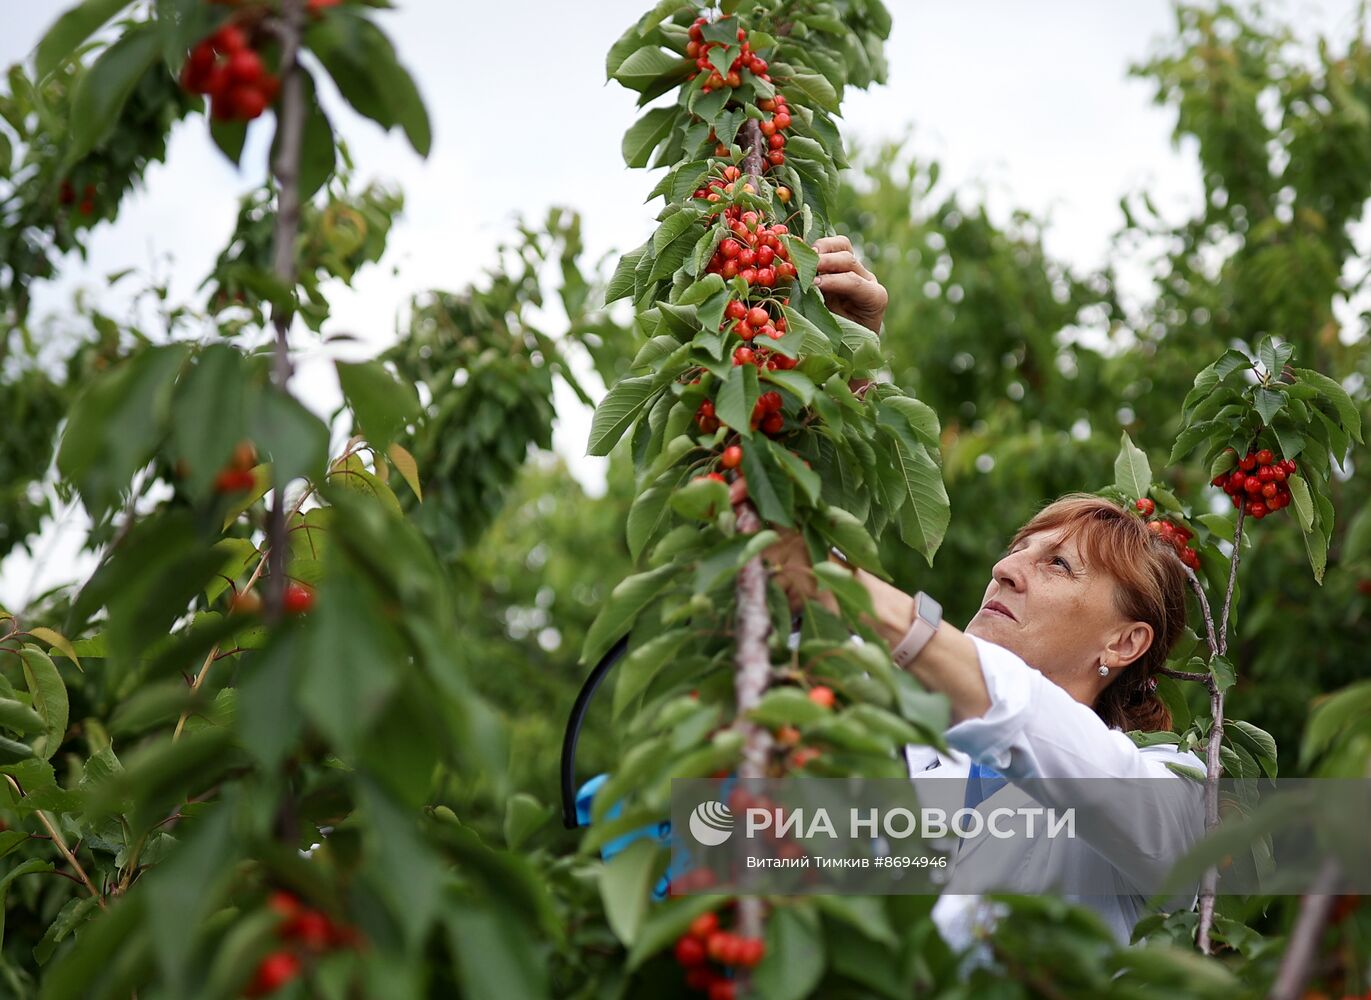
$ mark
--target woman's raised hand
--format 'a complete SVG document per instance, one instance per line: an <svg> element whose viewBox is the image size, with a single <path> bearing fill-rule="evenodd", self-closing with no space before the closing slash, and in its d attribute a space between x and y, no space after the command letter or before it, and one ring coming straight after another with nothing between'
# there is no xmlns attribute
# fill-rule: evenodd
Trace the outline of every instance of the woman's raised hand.
<svg viewBox="0 0 1371 1000"><path fill-rule="evenodd" d="M849 239L845 235L820 238L813 246L819 252L818 273L815 281L829 310L878 333L888 304L888 292L856 256Z"/></svg>

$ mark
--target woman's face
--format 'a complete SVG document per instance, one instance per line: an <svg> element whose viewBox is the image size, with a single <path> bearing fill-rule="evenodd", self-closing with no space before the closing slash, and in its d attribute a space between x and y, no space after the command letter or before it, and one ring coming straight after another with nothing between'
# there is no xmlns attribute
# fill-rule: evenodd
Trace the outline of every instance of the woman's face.
<svg viewBox="0 0 1371 1000"><path fill-rule="evenodd" d="M981 607L964 631L1009 649L1086 704L1092 704L1099 692L1118 674L1118 669L1144 653L1152 638L1152 629L1144 623L1125 621L1115 606L1115 581L1100 568L1088 565L1075 539L1063 541L1061 529L1031 533L995 564ZM1111 675L1101 678L1097 669L1102 661L1111 665Z"/></svg>

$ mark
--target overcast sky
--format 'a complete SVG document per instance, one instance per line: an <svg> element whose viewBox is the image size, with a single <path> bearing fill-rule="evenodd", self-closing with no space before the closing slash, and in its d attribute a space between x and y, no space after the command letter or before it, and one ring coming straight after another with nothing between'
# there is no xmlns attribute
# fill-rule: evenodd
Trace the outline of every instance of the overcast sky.
<svg viewBox="0 0 1371 1000"><path fill-rule="evenodd" d="M484 4L431 0L396 0L400 9L381 16L403 59L415 74L433 119L434 145L427 162L416 157L397 133L389 135L331 103L335 123L349 141L362 178L388 179L402 185L408 202L383 266L366 269L354 290L338 289L329 331L353 333L377 349L393 339L397 313L413 293L429 288L458 289L481 275L518 214L537 220L554 204L580 209L591 260L612 249L631 249L648 235L655 210L642 202L657 176L624 168L619 151L622 132L635 120L634 94L603 80L604 51L649 5L648 0L603 0L587 5L521 0ZM1127 78L1128 65L1145 58L1171 29L1175 16L1166 0L939 0L887 0L895 21L888 47L890 82L868 93L851 91L844 109L844 135L863 143L898 137L911 127L914 151L941 160L945 185L982 187L999 214L1020 206L1048 219L1047 246L1052 253L1083 268L1097 265L1120 223L1120 195L1146 187L1163 213L1178 215L1199 196L1193 151L1170 143L1173 115L1152 105L1148 84ZM145 189L127 202L118 222L95 231L88 263L72 259L61 281L37 287L35 314L59 317L78 286L101 293L104 274L130 266L149 266L169 255L174 294L191 296L232 231L237 195L261 183L271 116L254 125L241 175L213 148L201 118L182 123L173 134L168 163L151 168ZM79 574L80 517L73 513L58 531L46 531L38 561L16 554L0 563L0 602L14 608L40 589ZM27 58L62 3L0 2L0 67ZM1288 0L1270 7L1303 29L1345 38L1354 27L1355 0ZM591 489L601 480L602 460L582 458L589 416L568 396L559 400L558 448ZM308 332L301 332L300 391L323 412L339 399L329 366Z"/></svg>

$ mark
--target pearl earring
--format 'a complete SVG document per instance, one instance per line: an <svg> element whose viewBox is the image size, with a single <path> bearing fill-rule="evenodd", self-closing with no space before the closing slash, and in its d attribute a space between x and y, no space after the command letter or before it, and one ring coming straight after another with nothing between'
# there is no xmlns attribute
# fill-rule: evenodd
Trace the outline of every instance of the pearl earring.
<svg viewBox="0 0 1371 1000"><path fill-rule="evenodd" d="M1110 669L1106 664L1102 662L1098 668L1098 672L1101 677L1108 676Z"/></svg>

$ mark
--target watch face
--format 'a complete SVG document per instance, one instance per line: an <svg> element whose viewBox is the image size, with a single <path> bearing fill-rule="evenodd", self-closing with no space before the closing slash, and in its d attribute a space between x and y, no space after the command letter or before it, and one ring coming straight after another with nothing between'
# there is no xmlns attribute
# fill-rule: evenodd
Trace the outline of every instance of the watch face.
<svg viewBox="0 0 1371 1000"><path fill-rule="evenodd" d="M942 613L941 605L928 594L920 592L917 609L917 616L935 627L940 624Z"/></svg>

